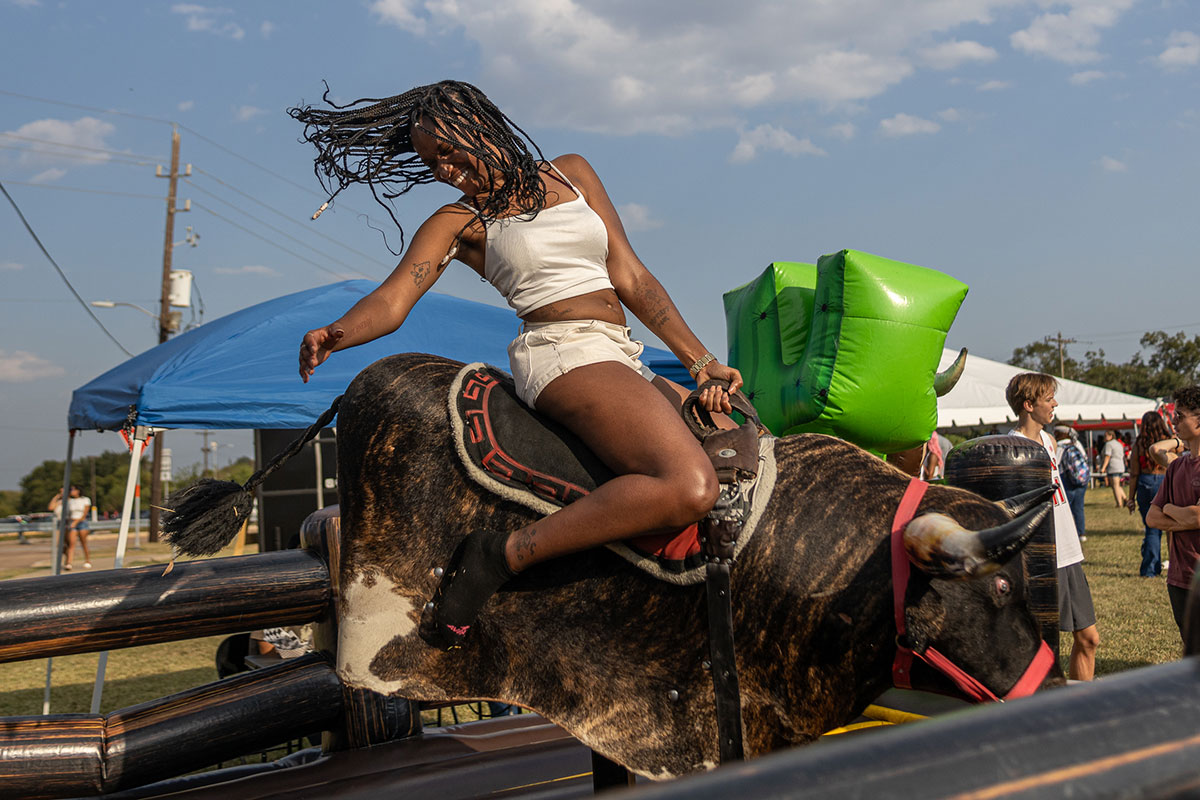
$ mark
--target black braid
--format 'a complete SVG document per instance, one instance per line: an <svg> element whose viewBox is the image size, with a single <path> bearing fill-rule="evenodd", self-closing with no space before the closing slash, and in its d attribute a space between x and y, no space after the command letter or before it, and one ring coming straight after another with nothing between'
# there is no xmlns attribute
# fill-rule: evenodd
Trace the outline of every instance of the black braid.
<svg viewBox="0 0 1200 800"><path fill-rule="evenodd" d="M545 188L539 174L539 161L545 160L538 146L474 85L456 81L443 81L383 99L361 98L341 107L330 100L328 83L322 99L331 108L316 108L310 105L287 109L290 116L306 125L302 139L318 148L313 170L332 200L352 183L366 183L378 203L383 206L401 233L401 251L404 244L404 232L392 209L391 201L417 186L437 182L431 170L415 155L411 139L412 125L419 124L423 132L475 156L492 175L491 193L477 206L479 222L485 225L497 217L516 215L529 220L545 207Z"/></svg>

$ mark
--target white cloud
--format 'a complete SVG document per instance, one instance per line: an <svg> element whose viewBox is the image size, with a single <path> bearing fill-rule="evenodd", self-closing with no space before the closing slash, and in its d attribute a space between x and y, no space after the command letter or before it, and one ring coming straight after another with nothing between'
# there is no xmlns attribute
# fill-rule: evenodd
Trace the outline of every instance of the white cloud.
<svg viewBox="0 0 1200 800"><path fill-rule="evenodd" d="M899 113L894 116L880 121L880 130L885 136L894 137L924 134L932 134L938 132L942 126L935 122L904 113Z"/></svg>
<svg viewBox="0 0 1200 800"><path fill-rule="evenodd" d="M244 39L245 31L241 26L231 21L222 21L222 17L234 13L231 9L220 7L209 7L197 4L183 3L177 3L170 8L174 13L186 16L187 30L195 32L205 32L227 37L236 40Z"/></svg>
<svg viewBox="0 0 1200 800"><path fill-rule="evenodd" d="M42 358L30 352L19 350L11 352L0 350L0 382L22 383L48 377L53 377L65 374L65 369L57 364Z"/></svg>
<svg viewBox="0 0 1200 800"><path fill-rule="evenodd" d="M258 275L274 277L282 275L281 273L271 267L263 265L246 265L239 267L218 267L213 271L217 274L230 275Z"/></svg>
<svg viewBox="0 0 1200 800"><path fill-rule="evenodd" d="M1103 79L1107 77L1107 73L1097 70L1087 70L1072 74L1069 78L1069 82L1073 85L1085 85L1094 81Z"/></svg>
<svg viewBox="0 0 1200 800"><path fill-rule="evenodd" d="M67 174L67 170L60 168L50 168L38 173L29 179L31 183L48 183L59 180Z"/></svg>
<svg viewBox="0 0 1200 800"><path fill-rule="evenodd" d="M1173 31L1166 39L1166 49L1156 57L1156 61L1164 70L1177 70L1182 69L1200 64L1200 36L1190 31Z"/></svg>
<svg viewBox="0 0 1200 800"><path fill-rule="evenodd" d="M110 154L97 151L112 149L106 138L116 131L115 125L90 117L83 117L73 121L54 119L43 119L28 123L14 130L5 132L15 138L0 137L0 141L5 140L20 146L20 154L16 160L19 165L34 168L56 167L56 170L46 170L38 175L43 180L53 180L65 176L67 167L91 164L101 164L110 160Z"/></svg>
<svg viewBox="0 0 1200 800"><path fill-rule="evenodd" d="M951 40L922 50L920 54L922 61L931 68L937 70L952 70L968 62L983 63L992 61L997 58L997 52L992 48L973 41L963 41Z"/></svg>
<svg viewBox="0 0 1200 800"><path fill-rule="evenodd" d="M810 155L825 156L826 152L812 143L809 138L799 139L786 130L769 124L765 124L748 131L741 132L738 142L730 156L730 162L743 163L755 159L760 151L776 151L792 156Z"/></svg>
<svg viewBox="0 0 1200 800"><path fill-rule="evenodd" d="M668 4L626 0L419 0L373 0L368 6L377 22L430 38L460 32L479 54L482 88L521 124L545 124L597 132L682 134L705 128L749 129L764 123L781 124L761 113L794 104L808 104L825 113L838 112L878 96L930 63L945 65L992 59L995 52L975 42L929 43L949 38L959 26L992 24L994 12L1025 0L857 0L841 3L780 3L775 0L744 0L736 4L704 0L689 3L685 21Z"/></svg>
<svg viewBox="0 0 1200 800"><path fill-rule="evenodd" d="M618 211L624 227L630 231L648 231L662 227L663 223L653 217L648 207L637 203L629 203L618 206Z"/></svg>
<svg viewBox="0 0 1200 800"><path fill-rule="evenodd" d="M1035 18L1030 26L1011 35L1010 42L1014 48L1032 55L1042 56L1068 64L1081 64L1095 62L1103 57L1098 50L1102 30L1113 26L1121 14L1133 5L1136 0L1066 0L1065 4L1070 8L1066 13L1045 13Z"/></svg>
<svg viewBox="0 0 1200 800"><path fill-rule="evenodd" d="M1102 156L1096 163L1104 170L1110 172L1126 172L1128 168L1125 163L1109 156Z"/></svg>
<svg viewBox="0 0 1200 800"><path fill-rule="evenodd" d="M958 109L952 108L947 108L937 113L938 118L945 122L952 123L962 121L963 115Z"/></svg>
<svg viewBox="0 0 1200 800"><path fill-rule="evenodd" d="M9 0L14 5L25 8L34 7L40 5L40 0Z"/></svg>
<svg viewBox="0 0 1200 800"><path fill-rule="evenodd" d="M193 109L196 101L190 100L180 102L177 106L177 110L184 112L189 111Z"/></svg>
<svg viewBox="0 0 1200 800"><path fill-rule="evenodd" d="M857 127L852 123L847 122L835 124L828 129L831 136L845 140L853 139L857 132Z"/></svg>
<svg viewBox="0 0 1200 800"><path fill-rule="evenodd" d="M246 122L266 112L265 110L254 106L244 105L235 109L235 119L239 122Z"/></svg>
<svg viewBox="0 0 1200 800"><path fill-rule="evenodd" d="M269 21L263 21L260 26L260 35L264 38L270 38L276 29L275 24Z"/></svg>
<svg viewBox="0 0 1200 800"><path fill-rule="evenodd" d="M991 80L980 84L977 88L977 91L985 92L1006 90L1012 87L1012 83L1008 81L998 80Z"/></svg>
<svg viewBox="0 0 1200 800"><path fill-rule="evenodd" d="M17 271L22 270L26 267L19 262L11 261L2 261L0 264L0 271Z"/></svg>

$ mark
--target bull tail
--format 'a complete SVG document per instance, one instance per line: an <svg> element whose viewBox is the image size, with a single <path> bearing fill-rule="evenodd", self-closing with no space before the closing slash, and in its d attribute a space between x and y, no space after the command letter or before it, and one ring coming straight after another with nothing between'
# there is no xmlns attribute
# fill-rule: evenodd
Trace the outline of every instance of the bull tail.
<svg viewBox="0 0 1200 800"><path fill-rule="evenodd" d="M178 553L194 557L215 554L231 542L250 513L253 505L255 489L271 474L297 453L327 425L337 413L343 396L338 396L329 408L300 436L279 453L264 467L255 473L243 484L206 478L167 497L163 526L164 538Z"/></svg>

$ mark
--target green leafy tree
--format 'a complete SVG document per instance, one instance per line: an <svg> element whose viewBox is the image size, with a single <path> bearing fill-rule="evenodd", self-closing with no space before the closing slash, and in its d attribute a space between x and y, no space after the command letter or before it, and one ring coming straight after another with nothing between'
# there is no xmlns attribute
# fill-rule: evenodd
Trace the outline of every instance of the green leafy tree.
<svg viewBox="0 0 1200 800"><path fill-rule="evenodd" d="M83 494L91 497L93 504L100 513L119 512L122 507L129 468L129 455L123 452L107 451L99 455L72 461L71 483L80 488ZM21 490L18 503L19 513L32 513L46 510L51 498L62 489L64 461L46 460L21 479ZM143 461L140 477L142 484L148 486L150 477L150 466Z"/></svg>
<svg viewBox="0 0 1200 800"><path fill-rule="evenodd" d="M10 516L20 513L19 508L20 492L15 490L0 490L0 517Z"/></svg>
<svg viewBox="0 0 1200 800"><path fill-rule="evenodd" d="M1122 365L1109 361L1102 349L1086 352L1082 361L1072 358L1066 348L1063 352L1063 377L1114 390L1152 398L1170 396L1179 386L1200 383L1200 336L1188 337L1181 332L1170 334L1163 331L1152 331L1143 335L1139 341L1141 349ZM1058 347L1040 340L1015 349L1009 363L1020 368L1060 375Z"/></svg>

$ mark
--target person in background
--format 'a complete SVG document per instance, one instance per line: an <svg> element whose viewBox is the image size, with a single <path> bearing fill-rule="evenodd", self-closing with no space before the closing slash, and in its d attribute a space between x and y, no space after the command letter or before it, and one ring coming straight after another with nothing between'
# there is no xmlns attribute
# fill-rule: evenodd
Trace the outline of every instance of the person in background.
<svg viewBox="0 0 1200 800"><path fill-rule="evenodd" d="M1077 435L1071 427L1066 425L1056 425L1053 430L1056 441L1056 459L1063 482L1064 489L1080 541L1087 541L1084 505L1087 487L1090 479L1090 472L1087 468L1087 456L1085 448L1078 440ZM1078 461L1082 463L1085 476L1080 483L1073 481L1071 476L1073 471L1064 467L1075 465ZM1078 460L1071 458L1073 454L1078 456ZM1073 448L1072 452L1066 451L1068 447Z"/></svg>
<svg viewBox="0 0 1200 800"><path fill-rule="evenodd" d="M1135 507L1139 510L1144 526L1144 538L1141 549L1141 562L1139 573L1141 577L1158 577L1162 572L1161 551L1162 530L1146 525L1146 517L1152 500L1157 494L1166 473L1166 467L1156 462L1150 454L1150 447L1156 443L1174 439L1161 415L1155 411L1145 412L1141 420L1141 429L1134 443L1129 461L1130 491L1126 504L1131 515Z"/></svg>
<svg viewBox="0 0 1200 800"><path fill-rule="evenodd" d="M1126 472L1125 459L1125 450L1115 431L1110 429L1105 431L1105 442L1101 455L1102 460L1100 472L1104 475L1107 483L1112 489L1115 503L1118 508L1125 506L1126 498L1122 483L1122 478Z"/></svg>
<svg viewBox="0 0 1200 800"><path fill-rule="evenodd" d="M1174 618L1182 638L1187 595L1200 549L1200 460L1195 455L1200 444L1200 386L1193 385L1179 389L1175 394L1175 430L1178 437L1187 447L1187 451L1172 461L1146 515L1146 525L1170 532L1167 590Z"/></svg>
<svg viewBox="0 0 1200 800"><path fill-rule="evenodd" d="M76 542L82 545L84 556L84 568L91 568L88 536L90 529L87 518L93 504L89 497L81 495L80 489L76 486L71 486L66 509L68 520L66 536L63 542L63 571L69 571L73 569L72 563ZM60 518L62 511L62 494L60 490L51 500L48 509L56 514L56 519Z"/></svg>
<svg viewBox="0 0 1200 800"><path fill-rule="evenodd" d="M1095 654L1100 642L1092 597L1082 566L1084 557L1065 492L1060 490L1054 493L1053 505L1060 614L1060 630L1073 633L1073 643L1069 660L1069 677L1074 680L1089 681L1094 677ZM1057 463L1055 441L1044 429L1051 424L1057 404L1055 397L1057 382L1053 376L1040 373L1022 373L1013 377L1006 390L1006 400L1018 418L1017 426L1007 435L1024 437L1040 444L1050 456L1052 483L1061 489L1062 482Z"/></svg>

